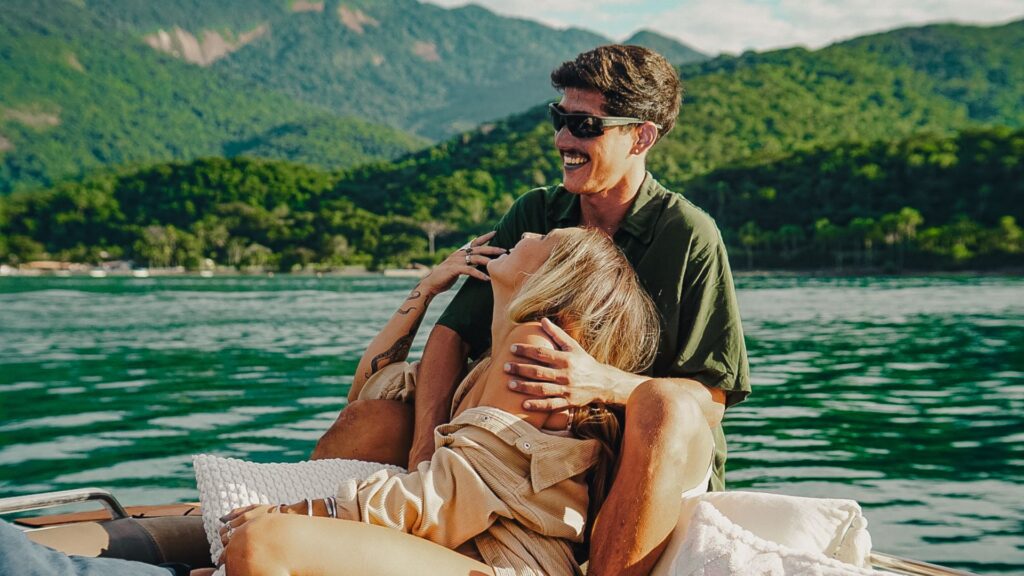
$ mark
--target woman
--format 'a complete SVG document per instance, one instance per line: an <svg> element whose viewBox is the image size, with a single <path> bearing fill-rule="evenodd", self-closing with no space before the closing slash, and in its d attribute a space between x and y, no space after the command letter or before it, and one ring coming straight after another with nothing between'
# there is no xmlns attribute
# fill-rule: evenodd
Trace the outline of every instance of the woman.
<svg viewBox="0 0 1024 576"><path fill-rule="evenodd" d="M651 363L658 339L658 314L625 259L607 236L595 230L558 229L546 235L527 235L509 252L489 247L471 248L487 256L502 254L486 264L487 275L472 267L470 251L455 253L420 283L365 352L353 382L353 398L362 387L375 385L385 367L404 361L430 299L450 287L460 273L490 281L494 295L492 322L493 357L477 365L456 392L452 422L435 430L437 449L431 461L406 474L379 473L365 480L341 485L337 498L277 506L257 506L239 509L226 516L222 537L228 574L391 574L419 572L473 574L571 574L580 572L570 545L582 541L610 482L619 432L617 418L603 406L593 405L577 411L566 409L549 414L523 411L521 396L509 390L502 365L512 359L511 344L522 343L556 349L540 322L554 321L598 361L636 374ZM335 518L399 529L390 530ZM321 553L341 549L345 556ZM403 363L389 370L409 371Z"/></svg>

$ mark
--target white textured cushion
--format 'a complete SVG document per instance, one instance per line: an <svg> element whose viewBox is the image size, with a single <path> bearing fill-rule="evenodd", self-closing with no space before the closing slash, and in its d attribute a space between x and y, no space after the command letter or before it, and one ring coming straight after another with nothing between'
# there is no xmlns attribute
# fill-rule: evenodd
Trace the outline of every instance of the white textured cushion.
<svg viewBox="0 0 1024 576"><path fill-rule="evenodd" d="M872 574L868 568L871 542L859 505L850 500L806 498L764 493L738 491L711 493L684 500L678 524L667 547L652 576L709 576L723 574L806 574L851 575Z"/></svg>
<svg viewBox="0 0 1024 576"><path fill-rule="evenodd" d="M818 552L794 549L759 537L730 520L717 508L709 502L703 501L697 504L685 542L676 559L674 574L678 576L803 575L838 576L862 576L878 574L872 570L841 562Z"/></svg>
<svg viewBox="0 0 1024 576"><path fill-rule="evenodd" d="M193 464L200 496L204 527L210 546L211 557L215 562L223 550L219 535L221 524L219 518L236 508L253 504L267 504L294 503L307 498L322 498L335 495L339 484L353 478L365 478L380 470L405 471L401 468L382 464L354 460L334 459L307 461L295 463L257 463L208 455L194 455Z"/></svg>

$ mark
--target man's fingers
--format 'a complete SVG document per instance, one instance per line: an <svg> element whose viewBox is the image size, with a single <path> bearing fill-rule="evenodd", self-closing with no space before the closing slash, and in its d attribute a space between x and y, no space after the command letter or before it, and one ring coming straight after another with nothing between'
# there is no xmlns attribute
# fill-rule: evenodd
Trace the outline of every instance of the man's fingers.
<svg viewBox="0 0 1024 576"><path fill-rule="evenodd" d="M547 347L524 344L513 344L510 351L517 356L538 361L548 366L558 368L564 368L568 365L565 353Z"/></svg>
<svg viewBox="0 0 1024 576"><path fill-rule="evenodd" d="M561 350L572 350L578 347L578 343L555 323L547 318L541 318L541 325L544 330L555 342Z"/></svg>
<svg viewBox="0 0 1024 576"><path fill-rule="evenodd" d="M510 390L527 395L542 397L564 397L568 395L569 391L567 387L559 384L554 384L547 382L516 380L510 380L509 385Z"/></svg>
<svg viewBox="0 0 1024 576"><path fill-rule="evenodd" d="M544 399L532 399L524 401L523 408L529 411L544 412L550 412L562 409L571 406L567 398L546 398Z"/></svg>
<svg viewBox="0 0 1024 576"><path fill-rule="evenodd" d="M550 368L538 366L530 364L510 363L506 363L504 367L507 374L519 376L528 380L536 380L556 383L557 384L568 384L568 380L562 371Z"/></svg>

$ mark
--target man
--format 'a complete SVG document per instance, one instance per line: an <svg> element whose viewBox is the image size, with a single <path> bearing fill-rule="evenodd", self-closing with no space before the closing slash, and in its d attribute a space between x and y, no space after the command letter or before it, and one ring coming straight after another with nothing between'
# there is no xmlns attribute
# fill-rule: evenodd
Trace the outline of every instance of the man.
<svg viewBox="0 0 1024 576"><path fill-rule="evenodd" d="M661 313L663 332L651 374L633 375L597 363L553 323L544 325L561 350L553 352L518 344L513 351L523 362L507 364L511 388L523 394L525 409L547 411L599 401L626 409L618 475L592 530L589 574L644 574L654 566L678 518L674 512L681 493L705 482L714 449L712 487L723 488L725 445L720 423L725 408L743 400L749 390L746 355L730 269L722 240L711 218L684 199L663 188L646 171L647 152L676 123L682 91L674 68L660 55L636 46L604 46L578 56L552 72L552 83L564 96L551 109L556 144L563 161L563 185L525 193L499 222L492 244L509 249L521 235L578 225L600 228L621 247ZM429 459L433 451L433 428L448 419L455 385L464 371L467 357L481 355L489 346L490 291L487 285L469 278L431 332L420 366L414 409L380 401L353 402L321 441L313 457L350 457L403 463L406 446L409 467ZM484 265L489 258L472 255L473 263ZM382 417L395 424L380 430Z"/></svg>

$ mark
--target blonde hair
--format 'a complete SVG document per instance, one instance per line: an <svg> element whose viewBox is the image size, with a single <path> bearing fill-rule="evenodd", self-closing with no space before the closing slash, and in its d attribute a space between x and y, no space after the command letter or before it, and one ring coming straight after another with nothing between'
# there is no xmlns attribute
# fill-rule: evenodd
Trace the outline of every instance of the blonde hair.
<svg viewBox="0 0 1024 576"><path fill-rule="evenodd" d="M557 236L549 256L542 266L523 283L508 307L509 318L516 323L535 321L548 317L570 334L597 361L633 373L642 372L650 366L656 353L660 332L659 318L653 302L641 286L632 267L611 239L596 229L568 228Z"/></svg>
<svg viewBox="0 0 1024 576"><path fill-rule="evenodd" d="M508 312L512 321L522 323L548 317L570 334L595 360L631 373L639 373L649 368L654 358L660 338L659 316L653 302L641 285L632 267L611 239L596 229L570 228L559 234L548 258L541 267L524 282L509 305ZM602 453L590 476L590 500L586 538L613 481L621 437L622 409L594 403L572 412L570 427L577 437L598 439L601 443Z"/></svg>

